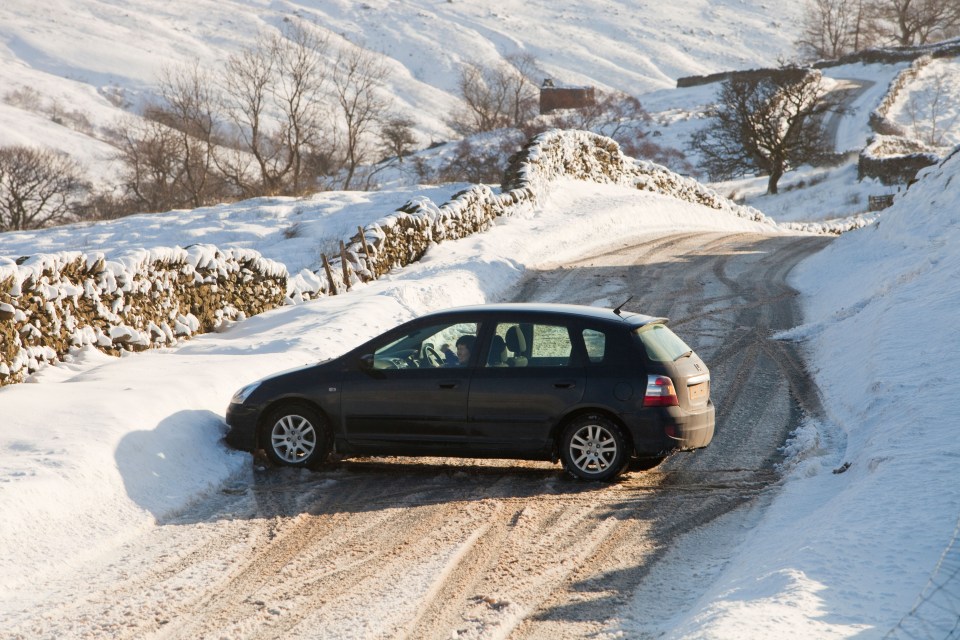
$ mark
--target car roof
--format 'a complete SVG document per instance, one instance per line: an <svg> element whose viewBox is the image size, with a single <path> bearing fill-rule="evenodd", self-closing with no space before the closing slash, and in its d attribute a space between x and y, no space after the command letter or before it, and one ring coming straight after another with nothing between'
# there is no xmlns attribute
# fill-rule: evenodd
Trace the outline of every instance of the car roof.
<svg viewBox="0 0 960 640"><path fill-rule="evenodd" d="M493 314L538 313L603 321L613 323L625 323L633 327L641 327L651 323L662 322L667 322L667 318L651 316L627 311L615 313L613 309L583 305L551 303L496 303L458 307L436 312L424 317L442 314L465 313Z"/></svg>

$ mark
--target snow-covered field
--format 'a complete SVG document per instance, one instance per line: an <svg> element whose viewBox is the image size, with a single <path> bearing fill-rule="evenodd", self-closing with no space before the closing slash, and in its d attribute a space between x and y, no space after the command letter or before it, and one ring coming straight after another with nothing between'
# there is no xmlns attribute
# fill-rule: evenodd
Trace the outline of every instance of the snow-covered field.
<svg viewBox="0 0 960 640"><path fill-rule="evenodd" d="M960 71L960 60L953 58L933 60L919 71L916 78L901 94L892 106L888 116L909 132L910 136L921 140L932 146L950 147L960 143L960 87L956 80Z"/></svg>

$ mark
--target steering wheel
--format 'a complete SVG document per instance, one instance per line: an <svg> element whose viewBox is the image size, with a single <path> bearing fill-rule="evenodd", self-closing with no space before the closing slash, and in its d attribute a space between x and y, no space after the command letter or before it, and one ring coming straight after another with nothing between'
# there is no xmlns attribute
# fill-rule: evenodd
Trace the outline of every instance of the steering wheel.
<svg viewBox="0 0 960 640"><path fill-rule="evenodd" d="M429 345L424 345L423 351L425 357L432 367L438 368L443 366L444 360L434 347L428 344Z"/></svg>

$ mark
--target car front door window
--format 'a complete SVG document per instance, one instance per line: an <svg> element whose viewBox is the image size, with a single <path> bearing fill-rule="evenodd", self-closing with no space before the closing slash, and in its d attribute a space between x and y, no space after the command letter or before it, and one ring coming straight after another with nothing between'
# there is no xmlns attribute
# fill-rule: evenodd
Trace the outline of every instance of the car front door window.
<svg viewBox="0 0 960 640"><path fill-rule="evenodd" d="M417 328L375 349L374 354L374 369L425 369L460 366L464 366L469 362L478 327L477 323L465 323L461 322Z"/></svg>

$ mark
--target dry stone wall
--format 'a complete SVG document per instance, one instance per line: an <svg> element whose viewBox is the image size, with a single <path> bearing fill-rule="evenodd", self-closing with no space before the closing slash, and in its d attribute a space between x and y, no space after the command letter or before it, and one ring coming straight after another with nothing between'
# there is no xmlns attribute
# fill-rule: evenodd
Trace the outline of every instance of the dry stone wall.
<svg viewBox="0 0 960 640"><path fill-rule="evenodd" d="M199 245L186 249L159 249L126 254L110 262L101 254L65 253L35 256L18 262L0 258L0 384L16 383L45 364L60 360L72 350L89 345L111 354L174 344L180 339L216 329L226 321L242 319L282 304L286 293L287 274L284 266L263 258L255 251L233 250L222 251L212 246Z"/></svg>
<svg viewBox="0 0 960 640"><path fill-rule="evenodd" d="M887 186L910 184L922 168L941 162L941 156L919 141L902 137L876 135L865 149L860 153L858 163L858 180L868 177L877 178Z"/></svg>

